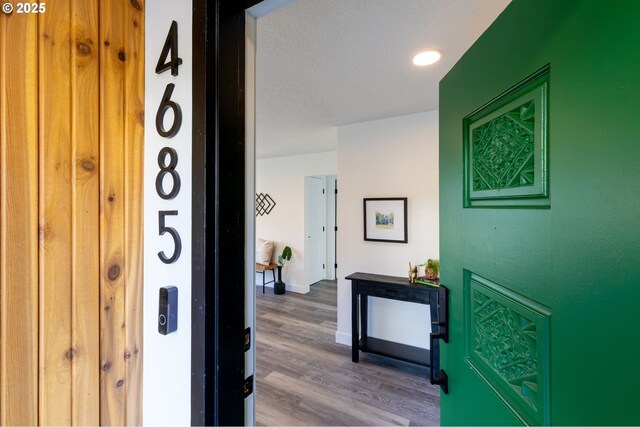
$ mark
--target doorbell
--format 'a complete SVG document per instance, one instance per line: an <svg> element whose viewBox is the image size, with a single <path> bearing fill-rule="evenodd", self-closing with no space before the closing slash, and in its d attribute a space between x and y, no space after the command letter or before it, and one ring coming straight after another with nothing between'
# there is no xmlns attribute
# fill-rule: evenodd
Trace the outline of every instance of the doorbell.
<svg viewBox="0 0 640 427"><path fill-rule="evenodd" d="M168 286L166 287L161 287L159 291L159 305L158 326L158 330L160 334L166 335L177 330L177 320L178 298L178 289L174 286Z"/></svg>

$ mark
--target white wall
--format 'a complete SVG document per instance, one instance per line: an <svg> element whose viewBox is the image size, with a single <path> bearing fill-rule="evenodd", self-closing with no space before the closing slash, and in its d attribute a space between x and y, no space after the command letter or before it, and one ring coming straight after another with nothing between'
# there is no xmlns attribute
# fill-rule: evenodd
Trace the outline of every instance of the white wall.
<svg viewBox="0 0 640 427"><path fill-rule="evenodd" d="M304 208L305 176L322 175L335 175L337 171L337 161L336 152L262 159L256 161L256 193L268 193L277 204L270 214L256 217L256 237L275 241L277 244L272 262L277 262L277 257L285 246L290 246L293 252L292 260L287 262L283 270L283 281L287 284L286 289L290 291L305 293L309 291L309 286L305 283L304 260ZM256 285L262 285L262 275L256 275ZM271 273L267 272L267 280L271 279Z"/></svg>
<svg viewBox="0 0 640 427"><path fill-rule="evenodd" d="M144 303L143 424L151 426L189 425L191 420L191 280L192 170L192 0L155 0L147 3L145 14L145 130L144 215ZM181 187L177 196L171 200L160 199L154 184L159 171L157 156L162 147L173 147L177 152L179 160L176 169L181 179ZM162 137L157 133L155 124L156 114L166 87L171 83L176 84L171 99L180 105L183 117L182 125L177 135L170 139ZM166 335L158 334L159 287L174 285L178 288L178 323L176 332ZM155 73L155 68L173 19L178 23L179 55L182 59L178 76L173 76L169 70L159 75ZM159 236L159 225L158 212L164 210L176 210L178 215L166 216L166 226L175 228L182 240L182 254L173 264L165 264L159 260L157 253L161 250L171 257L175 246L169 232ZM165 117L166 128L172 123L173 114L169 111ZM171 188L170 179L164 178L165 192Z"/></svg>
<svg viewBox="0 0 640 427"><path fill-rule="evenodd" d="M428 112L338 127L338 328L336 342L351 345L351 282L343 278L354 272L364 272L407 277L408 263L423 263L429 258L439 258L438 169L438 112ZM428 349L428 335L430 331L429 307L424 305L369 297L369 335ZM364 242L363 237L363 197L408 197L408 243Z"/></svg>

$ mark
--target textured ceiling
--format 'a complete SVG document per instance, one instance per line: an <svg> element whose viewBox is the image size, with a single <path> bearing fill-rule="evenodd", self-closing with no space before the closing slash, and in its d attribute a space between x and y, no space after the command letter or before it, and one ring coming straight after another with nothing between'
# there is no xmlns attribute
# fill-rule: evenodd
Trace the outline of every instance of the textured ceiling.
<svg viewBox="0 0 640 427"><path fill-rule="evenodd" d="M257 157L261 158L336 150L336 126L438 109L438 82L508 4L510 0L300 0L257 20ZM442 59L432 66L416 67L411 62L413 55L428 48L442 51Z"/></svg>

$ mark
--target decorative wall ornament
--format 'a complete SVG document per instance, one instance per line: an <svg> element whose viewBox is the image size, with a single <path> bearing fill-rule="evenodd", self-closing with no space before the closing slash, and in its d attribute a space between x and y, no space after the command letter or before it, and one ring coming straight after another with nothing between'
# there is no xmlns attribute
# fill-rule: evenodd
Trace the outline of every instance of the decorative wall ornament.
<svg viewBox="0 0 640 427"><path fill-rule="evenodd" d="M259 214L260 216L267 215L272 211L276 204L276 202L266 193L256 193L256 218Z"/></svg>
<svg viewBox="0 0 640 427"><path fill-rule="evenodd" d="M497 97L463 120L464 159L464 193L465 207L486 207L513 206L549 208L548 189L548 122L547 117L549 90L549 66L546 66Z"/></svg>
<svg viewBox="0 0 640 427"><path fill-rule="evenodd" d="M510 290L467 271L465 277L465 323L466 359L483 380L487 382L490 386L507 405L525 424L532 425L549 424L548 404L549 400L549 324L550 310Z"/></svg>

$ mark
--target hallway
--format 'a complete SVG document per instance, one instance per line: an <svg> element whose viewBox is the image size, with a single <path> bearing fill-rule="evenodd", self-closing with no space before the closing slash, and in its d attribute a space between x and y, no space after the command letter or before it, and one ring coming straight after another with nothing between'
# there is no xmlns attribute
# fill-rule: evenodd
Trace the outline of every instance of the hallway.
<svg viewBox="0 0 640 427"><path fill-rule="evenodd" d="M335 343L336 317L336 281L323 281L312 286L310 292L305 295L288 292L284 295L274 295L270 288L265 295L257 288L256 350L257 366L256 425L439 425L439 388L429 385L426 368L400 362L362 352L359 364L351 362L351 348Z"/></svg>

